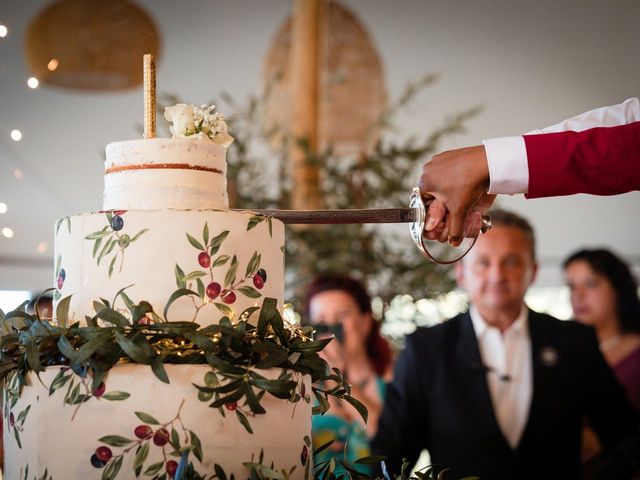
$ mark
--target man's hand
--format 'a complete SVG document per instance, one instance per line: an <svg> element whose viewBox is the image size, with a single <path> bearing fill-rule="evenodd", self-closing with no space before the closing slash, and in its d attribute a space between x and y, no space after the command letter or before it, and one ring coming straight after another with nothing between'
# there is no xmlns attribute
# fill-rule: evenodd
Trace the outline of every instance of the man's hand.
<svg viewBox="0 0 640 480"><path fill-rule="evenodd" d="M480 217L489 210L496 196L487 194L489 183L489 173L484 146L480 145L444 152L434 156L424 167L419 183L419 188L425 200L433 199L427 211L426 238L448 241L454 246L460 245L466 233L472 235L479 233Z"/></svg>

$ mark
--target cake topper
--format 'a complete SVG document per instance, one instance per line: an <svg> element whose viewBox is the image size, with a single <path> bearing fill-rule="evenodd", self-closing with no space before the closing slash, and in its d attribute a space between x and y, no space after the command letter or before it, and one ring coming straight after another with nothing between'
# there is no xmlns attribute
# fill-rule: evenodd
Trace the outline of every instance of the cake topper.
<svg viewBox="0 0 640 480"><path fill-rule="evenodd" d="M156 138L156 69L154 55L152 54L145 54L143 58L144 80L144 139Z"/></svg>

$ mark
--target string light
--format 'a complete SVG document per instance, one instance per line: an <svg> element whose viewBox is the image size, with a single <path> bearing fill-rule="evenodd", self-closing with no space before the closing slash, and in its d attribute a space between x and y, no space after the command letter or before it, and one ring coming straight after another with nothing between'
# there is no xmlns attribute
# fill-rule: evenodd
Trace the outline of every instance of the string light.
<svg viewBox="0 0 640 480"><path fill-rule="evenodd" d="M37 247L37 252L40 254L42 254L46 253L49 247L48 243L45 241L43 241L39 243Z"/></svg>
<svg viewBox="0 0 640 480"><path fill-rule="evenodd" d="M20 130L16 129L15 129L11 131L10 135L12 139L12 140L16 141L16 142L21 140L22 138L22 134Z"/></svg>
<svg viewBox="0 0 640 480"><path fill-rule="evenodd" d="M0 202L0 214L2 214L6 213L8 208L6 203L2 202Z"/></svg>
<svg viewBox="0 0 640 480"><path fill-rule="evenodd" d="M8 33L8 28L4 25L0 24L0 38L5 38Z"/></svg>
<svg viewBox="0 0 640 480"><path fill-rule="evenodd" d="M14 234L13 230L12 229L8 227L4 227L1 231L2 235L7 238L13 238Z"/></svg>
<svg viewBox="0 0 640 480"><path fill-rule="evenodd" d="M57 59L53 58L48 62L47 67L47 69L50 71L54 71L58 68L59 64L59 62Z"/></svg>
<svg viewBox="0 0 640 480"><path fill-rule="evenodd" d="M30 88L34 89L38 87L39 86L39 82L37 78L33 77L31 77L27 80L27 84Z"/></svg>
<svg viewBox="0 0 640 480"><path fill-rule="evenodd" d="M22 169L16 168L14 170L14 177L19 180L22 179L23 175Z"/></svg>

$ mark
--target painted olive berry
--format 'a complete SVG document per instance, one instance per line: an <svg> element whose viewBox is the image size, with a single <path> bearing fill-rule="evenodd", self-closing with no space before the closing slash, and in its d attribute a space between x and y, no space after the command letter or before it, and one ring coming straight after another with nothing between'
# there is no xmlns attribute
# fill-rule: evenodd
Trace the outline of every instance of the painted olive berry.
<svg viewBox="0 0 640 480"><path fill-rule="evenodd" d="M92 394L96 397L100 397L105 393L106 387L103 381L95 389Z"/></svg>
<svg viewBox="0 0 640 480"><path fill-rule="evenodd" d="M153 436L153 443L157 446L163 446L167 444L169 442L170 436L169 432L164 428L161 428L157 430Z"/></svg>
<svg viewBox="0 0 640 480"><path fill-rule="evenodd" d="M232 291L228 291L225 293L223 293L222 298L223 302L227 304L233 304L236 300L236 294Z"/></svg>
<svg viewBox="0 0 640 480"><path fill-rule="evenodd" d="M57 284L58 290L61 290L63 286L64 280L62 277L62 276L59 275L57 279Z"/></svg>
<svg viewBox="0 0 640 480"><path fill-rule="evenodd" d="M306 393L306 386L303 382L301 385L301 389L300 393L302 397L305 397Z"/></svg>
<svg viewBox="0 0 640 480"><path fill-rule="evenodd" d="M103 468L106 464L108 462L105 462L99 459L96 454L93 454L91 457L91 464L96 468Z"/></svg>
<svg viewBox="0 0 640 480"><path fill-rule="evenodd" d="M61 277L63 281L66 280L66 273L64 269L65 268L61 268L59 272L59 277Z"/></svg>
<svg viewBox="0 0 640 480"><path fill-rule="evenodd" d="M95 454L98 459L104 462L108 462L111 458L112 457L112 453L111 449L105 446L101 446L96 449Z"/></svg>
<svg viewBox="0 0 640 480"><path fill-rule="evenodd" d="M206 291L206 295L211 299L215 299L220 293L221 289L221 285L217 282L212 282L207 286Z"/></svg>
<svg viewBox="0 0 640 480"><path fill-rule="evenodd" d="M129 245L131 240L129 235L125 234L122 234L118 240L118 243L119 247L124 248L125 248Z"/></svg>
<svg viewBox="0 0 640 480"><path fill-rule="evenodd" d="M230 402L225 404L225 408L230 411L235 411L237 408L237 402Z"/></svg>
<svg viewBox="0 0 640 480"><path fill-rule="evenodd" d="M202 268L209 268L211 264L211 258L209 254L205 251L202 251L198 256L198 262Z"/></svg>
<svg viewBox="0 0 640 480"><path fill-rule="evenodd" d="M113 231L119 231L123 228L124 224L123 218L118 215L115 215L111 220L110 224Z"/></svg>
<svg viewBox="0 0 640 480"><path fill-rule="evenodd" d="M137 426L134 430L134 433L137 438L141 439L145 439L149 438L154 434L153 429L148 425L143 425L145 424Z"/></svg>
<svg viewBox="0 0 640 480"><path fill-rule="evenodd" d="M303 466L306 465L308 458L308 447L305 445L304 444L301 454L301 463Z"/></svg>
<svg viewBox="0 0 640 480"><path fill-rule="evenodd" d="M264 285L264 281L262 277L260 275L256 274L253 278L253 282L255 287L258 289L262 289Z"/></svg>
<svg viewBox="0 0 640 480"><path fill-rule="evenodd" d="M9 421L10 427L13 427L15 424L15 417L13 412L11 412L9 417Z"/></svg>
<svg viewBox="0 0 640 480"><path fill-rule="evenodd" d="M257 271L257 275L259 275L262 279L265 284L267 280L267 274L265 270L264 269L260 269Z"/></svg>
<svg viewBox="0 0 640 480"><path fill-rule="evenodd" d="M166 464L166 471L169 476L173 477L176 471L178 466L177 462L173 460L169 460Z"/></svg>

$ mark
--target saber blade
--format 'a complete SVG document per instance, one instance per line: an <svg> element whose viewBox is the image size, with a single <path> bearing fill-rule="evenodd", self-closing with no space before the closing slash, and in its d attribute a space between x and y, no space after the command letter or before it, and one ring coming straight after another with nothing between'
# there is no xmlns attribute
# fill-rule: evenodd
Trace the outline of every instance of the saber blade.
<svg viewBox="0 0 640 480"><path fill-rule="evenodd" d="M415 222L417 217L415 208L385 208L381 209L349 209L327 210L290 210L268 209L248 209L246 210L236 209L233 211L245 211L276 218L286 224L354 224L377 223L408 223Z"/></svg>

